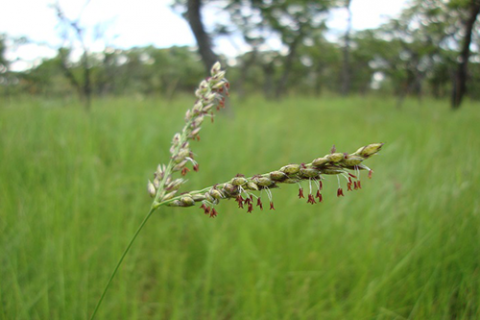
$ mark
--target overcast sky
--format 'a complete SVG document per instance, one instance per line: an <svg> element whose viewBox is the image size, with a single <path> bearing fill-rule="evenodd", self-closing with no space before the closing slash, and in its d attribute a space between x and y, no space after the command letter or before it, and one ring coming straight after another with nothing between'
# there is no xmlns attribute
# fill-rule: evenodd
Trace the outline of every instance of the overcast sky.
<svg viewBox="0 0 480 320"><path fill-rule="evenodd" d="M95 25L103 25L106 42L98 41L89 45L92 51L103 50L106 45L123 49L151 44L157 47L169 47L173 45L195 45L195 40L187 24L180 15L170 8L171 0L91 0L86 7L84 0L59 0L60 5L70 19L74 19L81 16L81 24L93 30ZM58 46L61 42L58 29L56 29L57 21L54 10L48 6L54 1L50 0L11 0L3 2L0 14L0 32L14 37L25 36L37 43L48 43L52 47ZM353 28L357 30L376 27L388 19L397 15L406 4L408 0L352 0ZM41 57L49 57L55 54L54 50L46 46L40 47L32 44L8 53L8 58L13 60L18 58L25 61L16 63L15 69L25 69L31 62L39 61ZM223 39L216 42L216 52L234 56L242 46L239 41L234 40L234 45L231 40ZM346 16L344 11L338 10L329 21L329 27L342 31L345 27ZM204 19L207 25L213 25L220 15L212 10L204 12Z"/></svg>

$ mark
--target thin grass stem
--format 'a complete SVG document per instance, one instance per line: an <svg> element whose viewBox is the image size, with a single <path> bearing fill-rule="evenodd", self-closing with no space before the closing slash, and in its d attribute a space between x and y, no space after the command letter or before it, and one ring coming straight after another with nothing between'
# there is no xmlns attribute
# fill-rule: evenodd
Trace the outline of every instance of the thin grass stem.
<svg viewBox="0 0 480 320"><path fill-rule="evenodd" d="M159 206L152 206L150 210L141 223L124 251L121 256L112 273L106 285L103 290L102 294L98 301L94 310L90 318L90 320L94 319L99 308L110 286L112 281L116 274L125 257L129 251L137 237L153 213Z"/></svg>

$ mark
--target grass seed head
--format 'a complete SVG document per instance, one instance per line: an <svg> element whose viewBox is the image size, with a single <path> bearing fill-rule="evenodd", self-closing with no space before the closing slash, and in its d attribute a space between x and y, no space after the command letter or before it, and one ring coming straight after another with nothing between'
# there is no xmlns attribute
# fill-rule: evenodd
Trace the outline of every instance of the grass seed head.
<svg viewBox="0 0 480 320"><path fill-rule="evenodd" d="M201 203L201 208L211 217L215 217L218 213L213 206L225 199L236 199L240 208L246 207L248 213L253 211L253 199L257 198L257 206L263 209L263 205L259 196L254 196L252 192L263 191L267 194L271 210L274 210L273 197L271 190L281 184L299 184L303 181L309 181L308 203L313 204L322 202L322 175L344 175L347 179L347 192L361 189L360 178L357 173L361 170L368 170L370 178L372 170L363 164L363 161L380 151L384 143L373 143L360 148L352 154L338 152L334 144L328 155L314 159L311 163L293 164L287 164L278 170L247 178L242 175L237 175L227 182L197 191L192 191L176 196L180 187L186 182L183 178L173 179L172 174L179 171L183 176L191 170L187 166L189 161L192 165L194 170L198 171L199 165L194 159L194 155L189 146L188 140L200 140L199 133L205 117L211 117L213 123L215 110L223 109L225 102L225 96L228 96L229 84L225 77L225 71L221 70L221 65L217 62L211 67L211 76L202 81L195 93L197 99L193 106L185 114L185 125L182 131L174 135L170 150L171 156L169 165L158 165L153 182L149 181L147 187L149 195L156 197L154 203L160 204L165 203L171 206L187 207L192 206L196 203ZM345 196L338 178L337 197ZM303 189L300 185L298 197L305 198ZM354 169L355 175L346 171Z"/></svg>

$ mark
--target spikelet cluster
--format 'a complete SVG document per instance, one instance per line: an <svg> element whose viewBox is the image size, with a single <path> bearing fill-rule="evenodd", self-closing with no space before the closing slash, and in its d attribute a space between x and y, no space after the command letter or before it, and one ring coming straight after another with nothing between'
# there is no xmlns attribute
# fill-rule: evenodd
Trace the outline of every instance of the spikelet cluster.
<svg viewBox="0 0 480 320"><path fill-rule="evenodd" d="M192 108L186 111L185 118L185 124L181 132L176 133L173 137L170 152L171 156L168 164L159 164L154 174L153 182L149 180L147 188L150 195L155 198L154 203L161 203L173 198L177 193L182 184L186 182L183 177L190 171L190 167L195 171L199 171L199 165L194 159L194 155L190 147L190 141L195 140L199 141L201 126L205 119L209 119L212 123L216 112L225 106L225 97L228 96L229 83L225 78L225 71L221 70L221 65L217 61L211 69L211 76L202 81L195 93L197 99ZM180 173L180 177L174 178L174 173Z"/></svg>
<svg viewBox="0 0 480 320"><path fill-rule="evenodd" d="M362 162L377 153L382 149L383 143L374 143L360 148L352 154L336 152L335 147L332 148L331 153L316 159L309 163L293 164L286 165L277 170L263 174L256 175L247 178L240 173L227 182L219 184L200 190L188 192L172 199L167 204L171 206L186 207L201 203L200 208L211 217L215 217L218 213L214 206L224 199L234 199L238 204L239 208L244 208L251 213L256 206L263 211L263 203L261 197L256 191L264 192L268 198L270 210L275 209L271 189L277 187L281 184L299 184L299 198L306 198L301 183L303 181L308 181L309 189L307 196L307 203L314 204L323 200L322 192L324 175L337 175L345 178L347 191L361 189L360 170L367 170L370 179L373 171ZM344 191L338 178L337 197L344 196Z"/></svg>

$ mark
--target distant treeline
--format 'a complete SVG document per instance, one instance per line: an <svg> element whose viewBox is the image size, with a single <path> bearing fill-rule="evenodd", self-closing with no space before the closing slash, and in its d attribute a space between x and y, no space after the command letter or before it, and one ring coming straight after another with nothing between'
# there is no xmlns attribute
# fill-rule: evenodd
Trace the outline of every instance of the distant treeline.
<svg viewBox="0 0 480 320"><path fill-rule="evenodd" d="M231 23L227 26L220 26L205 38L197 37L198 48L181 47L157 48L150 46L122 50L108 47L104 52L91 53L87 49L76 62L71 59L72 48L59 48L56 57L45 60L33 69L22 72L9 71L9 62L4 58L6 36L0 37L0 94L13 96L27 93L49 97L61 97L78 93L82 97L116 95L157 95L169 98L180 92L192 92L199 80L206 75L205 68L215 57L227 64L228 77L233 87L233 92L242 96L253 93L261 93L267 98L279 98L287 94L320 95L324 92L343 94L368 94L373 92L398 96L400 102L407 96L432 96L436 98L455 98L455 92L464 90L467 97L480 100L480 28L476 27L478 0L439 1L414 1L401 15L376 29L358 31L350 30L350 19L345 34L332 41L327 40L328 30L324 21L330 9L343 8L349 11L350 1L306 1L301 4L291 1L270 2L266 1L225 1L222 10L231 13ZM209 55L206 38L242 35L250 50L234 58ZM201 22L199 11L192 11L192 3L200 6L201 0L176 1L176 7L184 10L186 18L191 22L196 18ZM283 50L271 50L266 46L267 34L275 34L283 41ZM189 23L195 34L205 33L202 25ZM466 31L471 36L467 40Z"/></svg>

